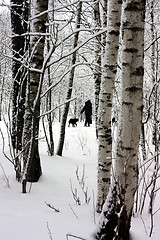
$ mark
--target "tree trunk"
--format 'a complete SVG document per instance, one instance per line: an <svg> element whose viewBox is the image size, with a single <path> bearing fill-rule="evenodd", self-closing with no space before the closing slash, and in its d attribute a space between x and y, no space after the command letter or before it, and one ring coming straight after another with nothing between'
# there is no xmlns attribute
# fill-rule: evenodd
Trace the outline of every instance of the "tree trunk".
<svg viewBox="0 0 160 240"><path fill-rule="evenodd" d="M57 151L57 155L62 156L63 146L64 146L65 132L66 123L69 109L70 102L67 102L64 107L61 123L60 133L60 137ZM77 52L75 51L72 56L71 64L73 65L72 69L69 74L69 83L67 95L66 100L69 100L71 98L72 92L73 82L75 70L75 67ZM77 16L76 29L80 28L81 17L82 7L82 2L80 2L77 11L78 11ZM77 32L74 37L74 41L73 48L74 49L77 47L79 35L79 32Z"/></svg>
<svg viewBox="0 0 160 240"><path fill-rule="evenodd" d="M110 192L107 199L101 215L101 220L100 227L95 237L100 240L104 239L129 240L129 232L134 201L134 195L137 188L138 172L138 152L141 129L142 113L143 99L142 95L143 91L143 58L144 36L144 24L145 2L144 0L137 1L135 0L128 0L123 3L122 30L122 77L122 102L121 109L122 107L119 134L119 138L116 151L116 162L114 178L114 187L110 188Z"/></svg>
<svg viewBox="0 0 160 240"><path fill-rule="evenodd" d="M26 37L22 36L23 33L27 32L28 14L28 1L26 0L11 0L11 25L13 34L12 41L12 50L14 58L13 57L12 64L12 74L13 82L12 105L12 142L13 148L17 150L15 151L21 150L22 144L22 136L23 128L24 120L23 122L24 116L24 105L25 101L26 79L26 69L21 65L22 57L23 59L26 51L27 51L26 46L27 46L26 41Z"/></svg>
<svg viewBox="0 0 160 240"><path fill-rule="evenodd" d="M28 181L33 182L37 182L42 172L41 168L39 152L38 145L39 125L40 107L40 94L43 74L38 72L38 70L41 70L43 65L44 57L43 58L44 52L45 36L43 36L43 33L46 33L46 29L47 13L43 14L38 14L48 10L48 0L36 0L33 4L34 9L33 12L33 16L37 16L33 20L32 29L33 33L42 33L41 37L39 35L31 37L31 41L30 64L30 68L33 68L37 70L30 70L29 74L29 78L27 84L27 95L25 116L24 121L23 146L24 146L23 157L24 168L23 170L24 174L23 178Z"/></svg>
<svg viewBox="0 0 160 240"><path fill-rule="evenodd" d="M4 84L4 77L2 77L2 72L1 68L2 69L0 64L0 85L1 89L0 96L0 122L2 119L2 106L3 98Z"/></svg>
<svg viewBox="0 0 160 240"><path fill-rule="evenodd" d="M102 27L105 28L107 27L107 14L108 4L108 0L103 0L103 6L102 21ZM102 39L103 53L105 53L106 39L106 33L107 32L103 33L101 39Z"/></svg>
<svg viewBox="0 0 160 240"><path fill-rule="evenodd" d="M102 72L101 65L101 54L102 50L101 45L101 35L98 35L95 40L95 59L96 65L94 69L94 74L95 92L95 117L96 135L98 139L98 131L97 127L98 115L99 97L100 90L101 76L101 70ZM94 13L95 25L96 31L99 31L101 26L100 13L99 2L96 1L94 8Z"/></svg>
<svg viewBox="0 0 160 240"><path fill-rule="evenodd" d="M106 36L106 47L103 62L103 69L99 99L98 124L98 186L97 207L97 211L100 212L104 203L109 190L112 159L112 141L111 124L111 120L112 104L114 85L117 68L117 61L119 41L119 32L121 12L121 1L115 0L111 0L113 1L108 1L108 13L107 28L108 30Z"/></svg>
<svg viewBox="0 0 160 240"><path fill-rule="evenodd" d="M53 156L54 154L54 142L53 137L52 120L52 114L54 113L49 113L47 116L48 123L49 129L49 138L48 151L50 156ZM46 105L47 107L47 111L50 111L52 107L52 90L49 90L47 97ZM47 71L48 79L48 86L50 87L52 83L51 80L51 70L49 66L48 68L48 73ZM47 39L47 50L49 53L50 49L50 45L51 43L49 39ZM54 19L54 10L51 14L50 19L51 23L53 23ZM54 9L54 1L52 0L52 1L50 0L49 2L51 9ZM48 32L51 32L52 27L53 28L52 24L50 27L48 27Z"/></svg>

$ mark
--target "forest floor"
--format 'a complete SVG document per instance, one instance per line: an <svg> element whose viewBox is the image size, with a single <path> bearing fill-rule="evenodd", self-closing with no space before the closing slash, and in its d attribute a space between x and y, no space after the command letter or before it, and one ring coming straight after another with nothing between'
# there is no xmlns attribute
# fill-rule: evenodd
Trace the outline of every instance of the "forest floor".
<svg viewBox="0 0 160 240"><path fill-rule="evenodd" d="M95 211L97 184L96 178L97 176L97 143L94 124L90 127L84 127L84 123L80 122L77 127L66 127L66 138L62 157L54 156L48 156L46 143L44 138L43 129L40 133L40 152L42 169L43 173L38 183L27 184L27 194L21 194L21 184L15 180L15 174L13 166L4 156L2 152L3 143L0 135L0 225L0 240L64 240L83 239L88 240L92 239L92 234L95 230L98 223L98 216ZM150 229L150 217L146 210L143 216L136 216L132 217L131 236L132 240L145 240L149 239L160 240L160 235L159 227L160 211L154 215L154 227L152 237L148 237ZM59 123L54 123L54 141L56 150L59 134ZM0 122L0 126L3 132L5 128L3 122ZM9 155L9 151L6 143L5 153ZM155 203L155 209L159 208L157 200ZM4 132L4 136L7 140L7 134ZM158 195L156 199L160 197Z"/></svg>

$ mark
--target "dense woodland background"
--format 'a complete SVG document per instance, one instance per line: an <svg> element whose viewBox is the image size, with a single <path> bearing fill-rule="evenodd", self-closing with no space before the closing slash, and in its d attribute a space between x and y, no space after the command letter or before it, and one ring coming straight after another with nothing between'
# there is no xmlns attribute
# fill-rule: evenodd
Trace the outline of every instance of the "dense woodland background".
<svg viewBox="0 0 160 240"><path fill-rule="evenodd" d="M95 134L98 148L97 157L97 186L96 207L97 215L101 215L95 235L95 239L129 239L129 232L132 214L142 214L144 210L148 209L151 221L149 234L152 238L154 226L154 218L159 209L154 209L154 203L159 190L159 152L160 128L159 99L160 15L160 5L158 0L128 0L124 1L112 0L89 0L83 1L61 0L10 0L10 2L0 1L0 119L7 130L7 140L5 137L4 130L1 126L2 151L8 161L13 165L15 172L15 178L22 186L22 192L26 194L28 184L39 181L43 172L39 150L39 144L41 139L40 125L43 129L45 142L47 146L47 152L49 156L63 156L65 143L66 132L69 118L78 118L82 124L85 116L80 114L85 102L90 98L93 108L92 118L95 128ZM56 122L60 125L59 132L55 134L53 128ZM7 154L4 147L6 142L8 147ZM6 176L3 166L1 165L2 173Z"/></svg>

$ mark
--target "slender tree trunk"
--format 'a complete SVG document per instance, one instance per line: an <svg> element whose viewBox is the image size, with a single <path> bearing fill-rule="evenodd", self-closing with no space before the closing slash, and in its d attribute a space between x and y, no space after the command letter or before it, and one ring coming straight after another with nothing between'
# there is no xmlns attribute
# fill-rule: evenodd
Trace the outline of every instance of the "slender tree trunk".
<svg viewBox="0 0 160 240"><path fill-rule="evenodd" d="M13 82L12 105L12 142L13 146L16 151L21 150L22 144L22 136L23 128L24 120L23 122L24 112L25 93L26 87L26 69L21 65L22 57L23 59L26 51L27 51L26 46L26 37L22 36L23 33L27 32L28 18L28 1L26 0L11 0L11 25L13 34L12 41L12 50L14 58L13 57L12 64L12 74Z"/></svg>
<svg viewBox="0 0 160 240"><path fill-rule="evenodd" d="M102 27L105 28L107 27L107 14L108 4L108 0L103 0L103 5L102 20ZM106 33L107 32L103 33L101 39L102 39L103 53L105 53L106 39ZM103 58L102 59L103 61Z"/></svg>
<svg viewBox="0 0 160 240"><path fill-rule="evenodd" d="M70 102L67 102L64 107L61 123L60 133L60 137L57 151L57 155L62 156L63 146L64 146L65 132L66 123L69 109ZM75 66L74 65L76 62L76 60L77 52L75 51L72 56L71 65L72 63L72 69L69 74L69 83L67 95L66 100L69 100L71 98L72 92L73 82L75 70ZM77 11L78 11L77 16L76 29L80 28L81 17L82 7L82 2L79 2L79 5ZM77 32L74 37L74 40L73 49L75 49L78 43L79 33L80 32Z"/></svg>
<svg viewBox="0 0 160 240"><path fill-rule="evenodd" d="M28 13L29 5L27 0L11 0L11 25L13 37L12 38L12 52L14 57L12 60L12 76L13 80L12 101L12 129L11 131L12 145L15 150L16 156L15 162L16 178L19 182L21 179L21 162L18 155L19 150L22 150L22 138L24 122L24 115L25 107L24 105L25 101L27 72L21 63L27 58L26 54L27 50L27 41L26 37L22 36L23 33L27 32L28 24Z"/></svg>
<svg viewBox="0 0 160 240"><path fill-rule="evenodd" d="M2 103L3 97L4 83L4 77L2 77L2 73L1 66L0 64L0 84L1 88L0 97L0 122L2 119Z"/></svg>
<svg viewBox="0 0 160 240"><path fill-rule="evenodd" d="M156 144L156 131L157 125L156 121L157 121L155 114L156 116L156 110L155 112L156 107L157 95L157 91L156 76L155 72L156 68L156 64L155 63L156 59L155 52L155 43L152 44L151 49L151 73L152 83L154 87L153 90L152 103L154 107L153 108L153 144L157 145ZM154 1L151 1L150 11L151 19L151 41L154 42L155 38L155 34L154 23L155 22L154 17Z"/></svg>
<svg viewBox="0 0 160 240"><path fill-rule="evenodd" d="M24 149L23 154L23 158L24 168L23 170L24 174L23 179L26 181L34 182L38 181L39 177L40 177L42 172L41 168L39 152L38 145L39 125L40 107L40 93L42 81L42 74L34 70L30 70L29 74L29 78L27 84L27 95L25 116L24 120L23 145ZM33 2L34 10L32 14L35 16L33 20L32 31L35 33L42 33L42 37L37 34L37 36L31 36L31 57L30 68L35 68L33 69L41 70L43 65L44 57L44 52L45 36L43 36L43 33L46 33L46 29L47 13L43 14L38 14L48 10L48 0L37 0Z"/></svg>
<svg viewBox="0 0 160 240"><path fill-rule="evenodd" d="M96 66L94 70L94 74L95 90L95 121L96 131L96 135L98 138L97 122L98 118L98 114L99 98L100 89L101 77L101 54L102 50L101 43L101 35L98 35L95 40L95 58ZM96 31L100 31L99 30L101 26L100 13L99 2L96 1L94 8L94 13L95 25Z"/></svg>
<svg viewBox="0 0 160 240"><path fill-rule="evenodd" d="M101 216L101 220L100 227L97 233L96 238L100 240L108 239L125 240L129 240L129 233L135 192L137 188L138 172L138 152L141 129L143 98L142 94L143 92L143 58L144 36L144 24L145 2L144 0L136 1L138 0L127 0L123 2L122 31L122 97L122 102L121 121L119 133L119 138L117 146L116 162L113 188L111 188Z"/></svg>
<svg viewBox="0 0 160 240"><path fill-rule="evenodd" d="M49 113L47 116L48 123L49 129L49 142L48 149L50 156L53 156L54 154L54 142L53 137L52 120L52 113ZM51 89L48 93L46 105L47 105L47 111L51 110L52 106L52 91ZM48 86L51 86L52 82L51 81L51 70L49 66L47 70L48 78ZM49 53L50 49L50 45L51 43L49 39L47 39L47 50ZM52 24L54 20L54 19L54 10L50 17L51 18L50 20ZM51 8L54 9L54 2L53 0L49 2ZM48 32L51 32L51 30L53 27L52 25L48 27Z"/></svg>
<svg viewBox="0 0 160 240"><path fill-rule="evenodd" d="M106 39L106 46L103 63L103 69L99 99L98 124L98 186L97 207L97 211L100 212L104 203L109 190L110 182L111 169L112 159L112 143L111 122L112 104L114 85L117 68L117 61L119 41L119 32L121 12L121 1L115 0L108 1L108 11L107 30L108 28Z"/></svg>
<svg viewBox="0 0 160 240"><path fill-rule="evenodd" d="M53 136L52 121L52 113L49 113L47 116L48 123L49 129L49 150L48 148L50 156L53 156L54 154L54 143ZM52 106L52 92L51 89L48 93L47 100L47 111L51 110ZM50 72L50 66L48 69L48 83L49 87L51 85Z"/></svg>

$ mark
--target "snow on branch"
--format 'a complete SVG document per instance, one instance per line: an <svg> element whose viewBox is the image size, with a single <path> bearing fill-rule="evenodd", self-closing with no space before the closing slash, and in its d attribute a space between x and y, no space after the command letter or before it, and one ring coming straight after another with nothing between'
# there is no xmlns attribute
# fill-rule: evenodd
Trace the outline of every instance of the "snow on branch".
<svg viewBox="0 0 160 240"><path fill-rule="evenodd" d="M101 34L105 33L107 30L107 28L104 28L104 29L98 32L97 32L87 39L82 43L80 44L71 51L65 55L60 57L60 58L54 61L48 63L47 66L48 67L49 67L54 64L67 57L71 55L77 51L87 43L93 39L94 38ZM70 35L65 38L63 42L65 41L78 31L94 31L90 29L87 29L79 28ZM57 47L62 44L62 40L61 42L57 43L56 47Z"/></svg>
<svg viewBox="0 0 160 240"><path fill-rule="evenodd" d="M40 115L39 117L44 117L44 116L49 114L56 110L58 108L59 108L64 105L70 102L75 100L76 98L77 97L73 98L72 98L68 100L61 104L60 104L54 108Z"/></svg>
<svg viewBox="0 0 160 240"><path fill-rule="evenodd" d="M70 68L61 76L60 80L56 83L51 84L51 85L41 96L42 99L49 91L57 86L64 78L72 69L73 68L80 65L85 64L83 63L77 63L73 65L72 64L71 68Z"/></svg>
<svg viewBox="0 0 160 240"><path fill-rule="evenodd" d="M47 13L55 11L59 11L65 8L67 8L80 2L78 1L80 0L76 1L70 4L64 5L62 5L62 7L51 9L53 8L44 11L31 17L30 17L29 21L31 21Z"/></svg>

